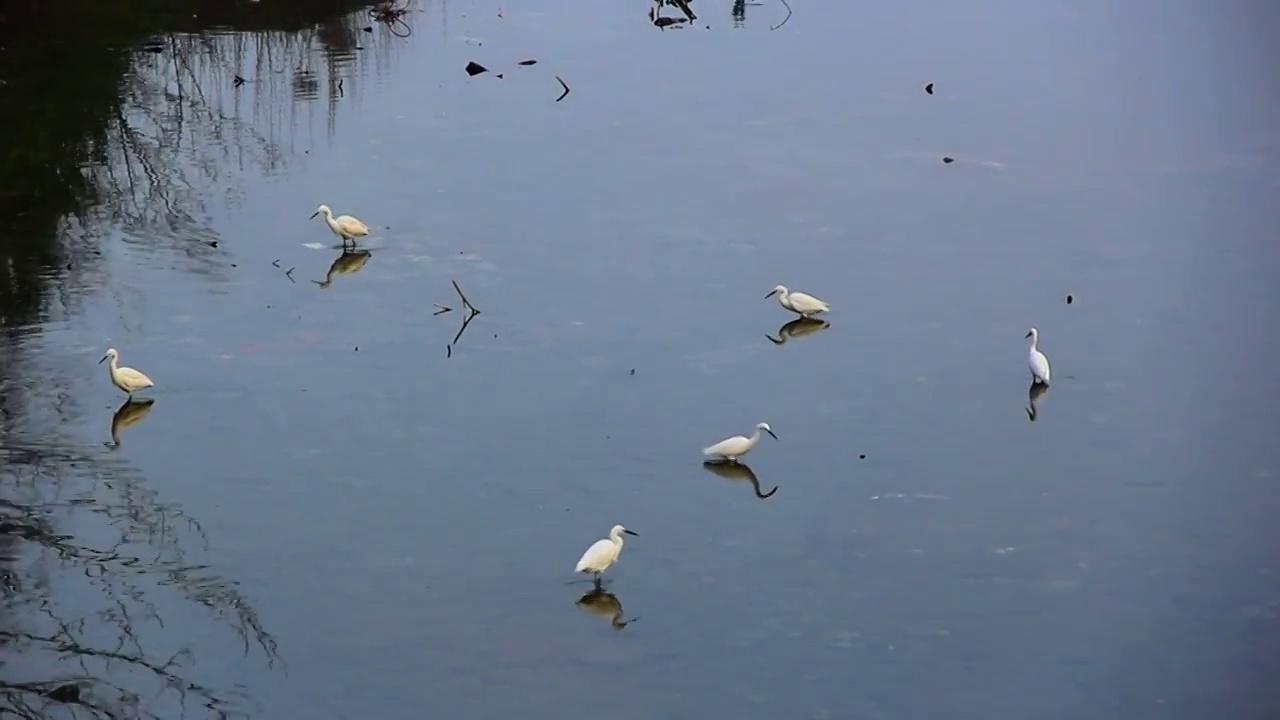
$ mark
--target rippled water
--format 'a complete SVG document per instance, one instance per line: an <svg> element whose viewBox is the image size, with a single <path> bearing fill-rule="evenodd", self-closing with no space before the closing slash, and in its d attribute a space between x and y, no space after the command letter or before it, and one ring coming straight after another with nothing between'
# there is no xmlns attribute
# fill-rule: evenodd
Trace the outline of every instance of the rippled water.
<svg viewBox="0 0 1280 720"><path fill-rule="evenodd" d="M7 682L102 677L139 695L138 709L164 717L222 712L272 718L457 717L1078 718L1264 717L1280 703L1270 685L1280 608L1273 520L1280 509L1275 448L1276 251L1272 242L1280 105L1257 89L1267 72L1264 16L1195 6L1021 3L984 8L915 3L799 5L782 29L783 5L695 2L697 25L660 31L637 3L416 4L403 20L413 33L399 38L363 10L305 31L255 29L248 5L204 35L164 36L165 51L133 54L121 87L124 109L93 176L107 191L89 213L40 238L3 238L15 259L38 240L62 254L5 282L39 284L36 307L1 303L6 511L35 508L48 532L1 535L10 610L2 624ZM635 529L601 599L569 571L582 550L617 522ZM96 362L108 345L156 380L149 406L126 406ZM698 449L765 420L775 429L738 469L704 468ZM800 327L765 293L780 282L831 301L828 327ZM360 253L346 253L312 211L323 202L373 228ZM1053 387L1030 404L1024 334L1034 324L1053 363ZM126 624L130 657L82 669L65 657L86 646L112 648ZM480 312L463 327L455 280ZM172 677L195 685L183 710Z"/></svg>

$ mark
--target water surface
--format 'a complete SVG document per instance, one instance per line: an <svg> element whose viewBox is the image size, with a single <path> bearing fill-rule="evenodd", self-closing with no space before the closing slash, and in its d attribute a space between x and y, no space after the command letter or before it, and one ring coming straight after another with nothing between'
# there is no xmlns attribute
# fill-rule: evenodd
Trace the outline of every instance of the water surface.
<svg viewBox="0 0 1280 720"><path fill-rule="evenodd" d="M98 198L27 237L0 238L15 271L2 282L4 495L49 523L49 534L6 544L8 682L97 676L140 695L140 713L324 718L513 717L1081 718L1264 717L1280 708L1268 644L1277 640L1275 391L1277 255L1272 242L1280 105L1263 90L1274 13L1197 4L1007 3L985 8L917 2L801 6L781 29L782 6L698 1L696 26L659 31L637 3L415 4L402 39L355 7L336 20L300 14L292 30L266 25L249 5L199 35L162 33L163 51L126 53L117 115L101 120L100 157L85 157ZM616 522L636 530L609 581L617 602L583 608L571 564ZM704 469L697 449L762 421L776 429L746 460L761 487ZM830 301L829 328L774 343L789 315L763 295L780 282ZM125 408L97 361L108 345L156 380L150 409ZM320 202L369 222L368 257L346 257L313 211ZM1055 380L1030 417L1024 334L1036 325ZM135 660L77 668L59 622L85 646L111 648L127 624ZM202 689L184 710L166 672ZM464 331L455 281L480 311ZM59 560L55 533L81 548ZM491 70L468 78L468 60Z"/></svg>

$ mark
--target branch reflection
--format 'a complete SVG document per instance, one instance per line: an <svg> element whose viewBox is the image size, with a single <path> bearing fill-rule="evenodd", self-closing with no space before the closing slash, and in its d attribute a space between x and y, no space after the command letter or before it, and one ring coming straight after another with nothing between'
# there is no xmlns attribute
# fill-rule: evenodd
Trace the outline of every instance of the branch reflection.
<svg viewBox="0 0 1280 720"><path fill-rule="evenodd" d="M799 338L814 334L830 327L829 321L812 318L798 318L781 325L778 330L776 338L766 334L766 338L776 345L783 345L788 339Z"/></svg>
<svg viewBox="0 0 1280 720"><path fill-rule="evenodd" d="M1037 418L1038 414L1038 403L1048 391L1049 386L1044 384L1033 381L1028 390L1028 405L1025 409L1030 422L1034 422Z"/></svg>
<svg viewBox="0 0 1280 720"><path fill-rule="evenodd" d="M147 398L145 399L127 399L113 414L110 428L111 440L104 444L113 450L118 449L121 443L120 438L120 431L141 421L150 411L154 403L154 399Z"/></svg>
<svg viewBox="0 0 1280 720"><path fill-rule="evenodd" d="M591 614L608 620L615 631L621 631L629 624L639 619L637 616L627 620L623 620L623 606L615 594L599 588L594 588L576 601L576 606Z"/></svg>
<svg viewBox="0 0 1280 720"><path fill-rule="evenodd" d="M326 288L330 286L336 274L351 274L360 270L372 256L371 251L344 246L341 253L331 264L323 280L313 280L320 288Z"/></svg>
<svg viewBox="0 0 1280 720"><path fill-rule="evenodd" d="M655 0L648 13L650 21L657 27L664 29L669 26L690 23L696 20L697 16L693 11L690 6L692 0ZM674 7L681 11L685 17L679 18L662 16L661 12L664 5Z"/></svg>
<svg viewBox="0 0 1280 720"><path fill-rule="evenodd" d="M23 443L24 438L0 432L8 463L0 467L0 573L5 587L0 605L0 666L12 659L28 670L18 682L11 674L0 680L0 717L43 718L59 703L80 709L82 718L176 718L194 714L246 715L248 698L233 688L220 688L198 678L195 650L164 619L170 612L190 618L192 608L205 610L212 622L225 623L239 637L246 654L256 646L271 668L279 658L275 638L263 628L250 601L239 592L236 583L210 572L190 554L208 547L202 526L175 505L163 501L133 469L110 456L80 452L60 438L43 438L37 443ZM149 640L160 636L180 643L156 649ZM126 413L145 413L144 403L135 401ZM73 528L95 543L66 533Z"/></svg>
<svg viewBox="0 0 1280 720"><path fill-rule="evenodd" d="M746 481L751 484L757 498L766 499L776 493L778 486L766 493L762 493L759 479L751 468L741 461L733 462L720 462L708 461L703 463L704 469L722 478L735 481Z"/></svg>

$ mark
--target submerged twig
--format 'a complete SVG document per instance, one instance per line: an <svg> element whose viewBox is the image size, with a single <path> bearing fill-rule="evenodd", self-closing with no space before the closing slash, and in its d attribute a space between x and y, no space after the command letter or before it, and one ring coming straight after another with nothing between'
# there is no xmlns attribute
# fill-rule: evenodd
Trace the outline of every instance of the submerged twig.
<svg viewBox="0 0 1280 720"><path fill-rule="evenodd" d="M462 291L456 280L451 280L451 282L462 302L464 307L468 309L473 314L478 314L481 312L472 304L471 304Z"/></svg>
<svg viewBox="0 0 1280 720"><path fill-rule="evenodd" d="M375 20L387 26L393 35L403 38L412 34L412 28L403 20L403 16L408 13L408 2L404 5L399 5L391 0L384 0L369 10L369 15ZM397 30L397 26L403 27L403 33Z"/></svg>
<svg viewBox="0 0 1280 720"><path fill-rule="evenodd" d="M674 5L684 13L690 22L696 21L697 17L688 4L687 0L669 0L668 4Z"/></svg>
<svg viewBox="0 0 1280 720"><path fill-rule="evenodd" d="M563 93L557 98L555 102L559 102L565 98L570 92L570 89L560 76L556 75L555 78L563 88Z"/></svg>
<svg viewBox="0 0 1280 720"><path fill-rule="evenodd" d="M792 9L786 0L781 0L782 3L787 10L787 13L783 20L776 26L770 26L771 31L777 30L788 22L792 14Z"/></svg>
<svg viewBox="0 0 1280 720"><path fill-rule="evenodd" d="M460 328L450 344L452 346L458 342L471 322L478 313L478 311L474 311L466 315Z"/></svg>
<svg viewBox="0 0 1280 720"><path fill-rule="evenodd" d="M456 280L450 280L459 297L466 312L461 326L451 342L447 345L446 352L446 357L451 357L452 353L452 346L458 342L471 322L480 312L469 300L464 294ZM434 305L439 309L432 315L439 315L453 310L436 302Z"/></svg>

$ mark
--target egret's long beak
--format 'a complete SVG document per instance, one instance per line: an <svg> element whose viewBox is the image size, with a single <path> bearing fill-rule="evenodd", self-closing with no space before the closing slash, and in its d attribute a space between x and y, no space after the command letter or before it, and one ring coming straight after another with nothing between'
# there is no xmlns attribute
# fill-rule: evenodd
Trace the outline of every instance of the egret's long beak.
<svg viewBox="0 0 1280 720"><path fill-rule="evenodd" d="M104 355L102 359L101 358L98 364L101 364L108 359L109 355Z"/></svg>
<svg viewBox="0 0 1280 720"><path fill-rule="evenodd" d="M319 211L318 211L314 213L313 214L309 219L312 219L319 215Z"/></svg>
<svg viewBox="0 0 1280 720"><path fill-rule="evenodd" d="M625 529L624 528L623 533L634 536L638 536L638 534L630 530Z"/></svg>
<svg viewBox="0 0 1280 720"><path fill-rule="evenodd" d="M1024 337L1024 339L1033 337L1031 332L1028 332Z"/></svg>
<svg viewBox="0 0 1280 720"><path fill-rule="evenodd" d="M766 430L766 432L776 440L778 440L778 438L776 434L771 430Z"/></svg>
<svg viewBox="0 0 1280 720"><path fill-rule="evenodd" d="M765 296L763 297L766 299L775 295L777 291L778 290L773 290Z"/></svg>

